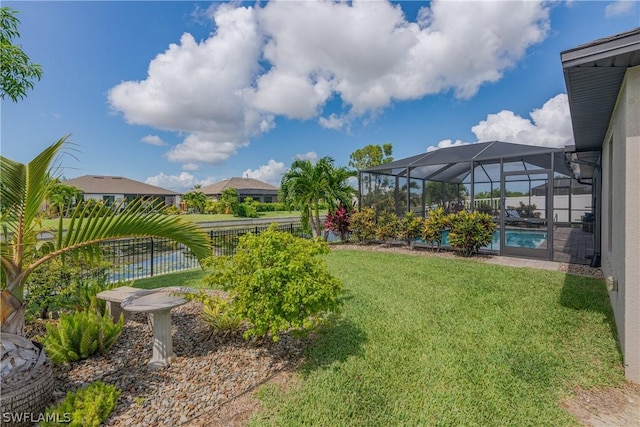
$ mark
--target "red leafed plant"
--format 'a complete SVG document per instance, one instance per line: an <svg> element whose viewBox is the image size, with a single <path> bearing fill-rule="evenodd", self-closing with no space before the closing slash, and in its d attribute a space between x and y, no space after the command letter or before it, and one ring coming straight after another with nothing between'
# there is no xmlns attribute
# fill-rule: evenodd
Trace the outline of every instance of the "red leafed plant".
<svg viewBox="0 0 640 427"><path fill-rule="evenodd" d="M341 205L334 213L328 213L325 222L325 228L331 231L340 236L342 242L347 242L348 236L350 232L350 213L345 207Z"/></svg>

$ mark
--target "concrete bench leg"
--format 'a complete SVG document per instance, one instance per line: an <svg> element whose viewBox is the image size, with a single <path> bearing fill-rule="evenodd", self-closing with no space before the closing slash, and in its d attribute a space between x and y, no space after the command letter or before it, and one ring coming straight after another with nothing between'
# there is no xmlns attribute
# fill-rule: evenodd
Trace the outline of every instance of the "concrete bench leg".
<svg viewBox="0 0 640 427"><path fill-rule="evenodd" d="M106 309L107 313L109 313L111 317L114 322L118 322L121 314L124 314L124 324L129 320L131 316L131 312L128 312L122 309L120 303L111 301L106 301Z"/></svg>
<svg viewBox="0 0 640 427"><path fill-rule="evenodd" d="M164 368L170 365L171 359L175 359L175 355L173 352L172 341L171 324L170 309L157 311L153 311L153 332L154 336L153 347L153 355L151 360L148 365L150 369L157 369Z"/></svg>

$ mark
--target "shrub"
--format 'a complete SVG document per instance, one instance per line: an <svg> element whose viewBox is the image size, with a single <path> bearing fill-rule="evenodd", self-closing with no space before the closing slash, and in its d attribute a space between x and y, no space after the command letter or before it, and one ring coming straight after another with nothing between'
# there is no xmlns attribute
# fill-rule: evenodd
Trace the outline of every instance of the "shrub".
<svg viewBox="0 0 640 427"><path fill-rule="evenodd" d="M391 212L386 211L379 214L375 229L375 236L377 240L385 241L389 240L394 239L398 236L399 228L399 222L398 218L396 214Z"/></svg>
<svg viewBox="0 0 640 427"><path fill-rule="evenodd" d="M182 214L182 212L178 207L174 205L169 205L171 206L168 206L163 209L163 213L167 215L178 215Z"/></svg>
<svg viewBox="0 0 640 427"><path fill-rule="evenodd" d="M190 294L189 298L199 301L203 304L202 307L201 317L212 329L213 334L235 333L241 330L245 322L243 318L233 311L232 302L218 296L212 296L201 292L196 294Z"/></svg>
<svg viewBox="0 0 640 427"><path fill-rule="evenodd" d="M440 207L429 211L429 214L423 223L422 232L421 236L424 241L436 245L438 251L441 249L443 233L449 226L449 218L445 213L444 208Z"/></svg>
<svg viewBox="0 0 640 427"><path fill-rule="evenodd" d="M210 199L208 199L205 205L204 212L207 214L214 214L223 213L221 212L220 211L220 203L217 201Z"/></svg>
<svg viewBox="0 0 640 427"><path fill-rule="evenodd" d="M60 422L72 427L97 427L104 422L117 405L117 401L121 393L115 386L106 384L102 382L98 381L75 392L68 392L66 398L59 404L51 407L46 410L45 420L52 420L55 422L40 422L38 426L59 426Z"/></svg>
<svg viewBox="0 0 640 427"><path fill-rule="evenodd" d="M221 256L210 258L208 264L213 267L212 272L205 279L205 283L212 285L221 285L223 289L228 290L233 301L232 309L235 314L248 320L250 326L245 333L245 337L270 335L273 341L278 341L280 333L292 328L306 333L316 326L316 322L324 313L337 310L340 304L338 297L342 288L341 281L329 273L325 261L319 256L329 252L328 243L318 240L303 239L277 230L277 224L272 224L268 229L257 236L251 233L244 235L240 239L236 254L230 257Z"/></svg>
<svg viewBox="0 0 640 427"><path fill-rule="evenodd" d="M371 241L375 238L376 218L375 210L371 208L364 208L359 211L355 212L351 215L351 230L354 236L361 242L367 242Z"/></svg>
<svg viewBox="0 0 640 427"><path fill-rule="evenodd" d="M325 222L325 228L340 236L341 242L347 242L350 229L350 224L351 222L349 213L345 207L341 206L333 213L328 213Z"/></svg>
<svg viewBox="0 0 640 427"><path fill-rule="evenodd" d="M451 215L449 237L450 245L459 250L463 256L470 256L478 252L479 248L489 244L492 240L493 232L497 228L490 215L479 212L468 212L462 211Z"/></svg>
<svg viewBox="0 0 640 427"><path fill-rule="evenodd" d="M88 310L71 314L62 314L57 324L47 324L47 333L44 343L47 352L53 361L59 363L70 362L85 359L94 354L105 354L112 346L120 335L124 322L124 316L119 319L118 323L114 323L109 314L102 315L92 310Z"/></svg>
<svg viewBox="0 0 640 427"><path fill-rule="evenodd" d="M71 257L66 257L53 260L44 264L31 274L25 286L25 301L27 306L26 315L29 320L40 318L45 319L53 317L58 311L68 309L75 309L78 305L86 307L86 300L78 303L78 299L86 295L85 288L90 287L95 288L94 294L105 289L109 267L109 263L91 263L81 260L75 260Z"/></svg>
<svg viewBox="0 0 640 427"><path fill-rule="evenodd" d="M235 216L246 218L258 218L258 212L256 208L255 203L251 198L247 197L242 204L235 204L235 211L233 212Z"/></svg>
<svg viewBox="0 0 640 427"><path fill-rule="evenodd" d="M399 225L399 229L400 235L407 241L407 245L411 246L411 242L416 238L421 235L424 222L422 218L415 216L414 212L410 211L405 214L405 215L400 221Z"/></svg>

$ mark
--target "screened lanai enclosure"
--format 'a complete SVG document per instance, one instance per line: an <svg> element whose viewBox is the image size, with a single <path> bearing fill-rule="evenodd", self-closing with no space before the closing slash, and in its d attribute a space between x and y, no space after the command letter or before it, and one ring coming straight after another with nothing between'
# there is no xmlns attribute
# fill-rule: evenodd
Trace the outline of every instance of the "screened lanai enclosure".
<svg viewBox="0 0 640 427"><path fill-rule="evenodd" d="M431 210L442 207L449 213L465 210L486 212L493 217L497 227L493 242L483 250L503 255L588 264L593 251L593 223L591 182L577 182L572 176L568 153L564 150L494 141L438 149L359 171L359 206L375 208L376 212L390 211L402 216L409 211L426 218Z"/></svg>

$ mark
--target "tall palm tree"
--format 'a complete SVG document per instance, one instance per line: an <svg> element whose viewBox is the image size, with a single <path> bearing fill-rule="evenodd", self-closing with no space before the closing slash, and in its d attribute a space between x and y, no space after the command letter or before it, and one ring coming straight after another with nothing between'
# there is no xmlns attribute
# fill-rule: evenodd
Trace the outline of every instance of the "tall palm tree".
<svg viewBox="0 0 640 427"><path fill-rule="evenodd" d="M161 236L182 243L191 249L199 261L211 254L206 234L194 224L185 222L178 216L164 215L156 210L150 210L146 200L138 200L125 206L109 207L104 204L80 204L71 211L69 224L64 234L62 226L62 216L54 241L38 243L37 234L43 231L39 219L41 208L54 181L49 178L55 158L60 151L68 142L65 136L47 148L26 165L0 155L0 170L2 177L0 188L2 207L0 219L4 234L0 242L2 304L1 311L1 331L21 335L23 331L25 310L24 303L24 286L30 274L38 267L56 257L69 253L80 256L95 257L98 253L97 243L117 238L135 236Z"/></svg>
<svg viewBox="0 0 640 427"><path fill-rule="evenodd" d="M347 179L356 173L343 167L335 168L333 159L327 156L322 158L314 165L308 160L298 159L293 162L289 171L284 174L281 182L280 197L283 202L293 206L301 212L301 221L304 228L311 231L314 237L320 236L324 227L320 219L320 203L327 203L331 209L336 209L341 202L346 206L351 206L351 198L355 193L355 189L347 184Z"/></svg>

